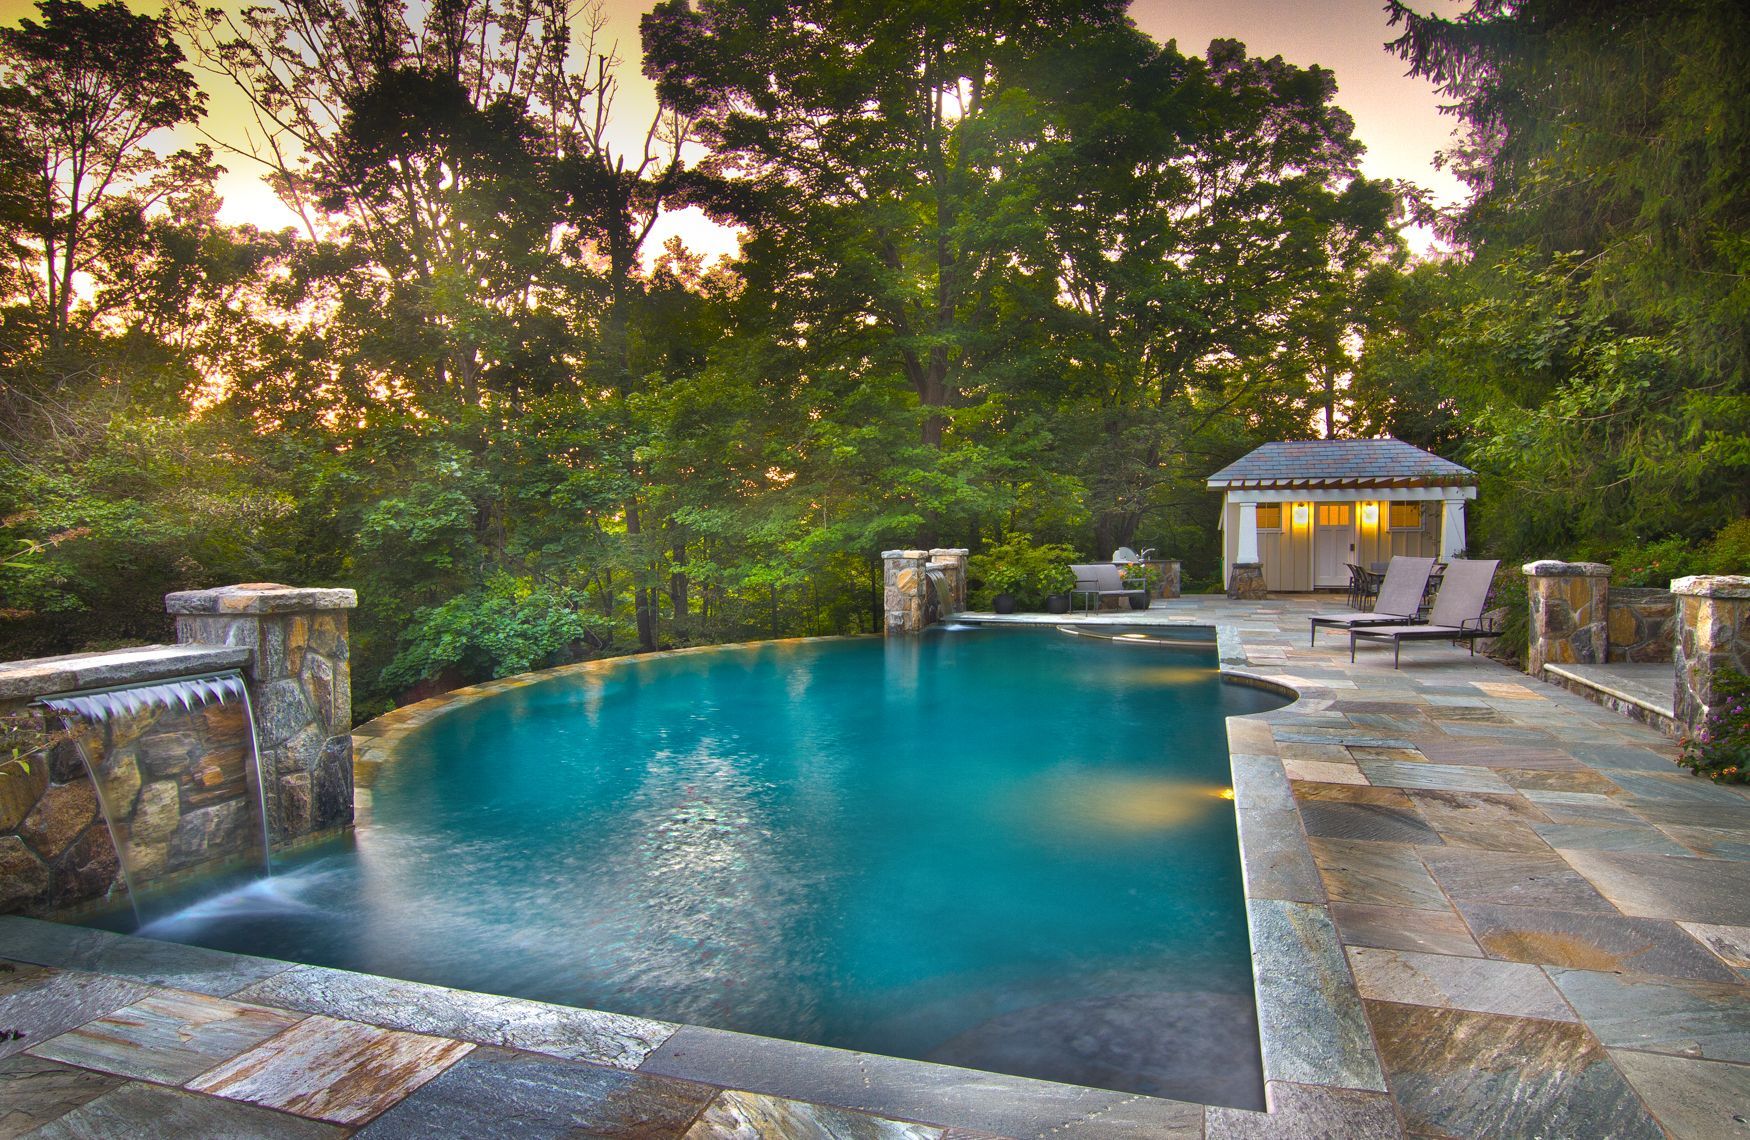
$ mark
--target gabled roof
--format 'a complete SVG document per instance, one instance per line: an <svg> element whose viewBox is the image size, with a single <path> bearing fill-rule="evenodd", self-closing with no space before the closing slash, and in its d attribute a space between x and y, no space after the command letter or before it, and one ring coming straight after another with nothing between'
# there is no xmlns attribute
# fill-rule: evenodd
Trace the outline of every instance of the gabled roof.
<svg viewBox="0 0 1750 1140"><path fill-rule="evenodd" d="M1265 444L1207 478L1209 489L1248 488L1280 488L1326 486L1443 486L1476 484L1476 472L1401 441L1389 439L1284 441Z"/></svg>

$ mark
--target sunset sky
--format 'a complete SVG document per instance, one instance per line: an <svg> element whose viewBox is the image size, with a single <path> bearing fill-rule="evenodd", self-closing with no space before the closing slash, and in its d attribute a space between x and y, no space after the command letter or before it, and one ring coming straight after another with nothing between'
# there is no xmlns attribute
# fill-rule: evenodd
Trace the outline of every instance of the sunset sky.
<svg viewBox="0 0 1750 1140"><path fill-rule="evenodd" d="M1176 38L1181 51L1198 55L1213 37L1238 38L1256 55L1280 55L1293 64L1325 66L1337 75L1339 104L1354 116L1357 135L1369 150L1361 166L1369 176L1409 179L1431 190L1437 202L1455 202L1462 192L1455 178L1434 168L1434 155L1450 142L1451 121L1438 112L1439 97L1425 81L1404 76L1404 63L1382 47L1394 37L1379 0L1134 0L1130 13L1140 27L1161 42ZM655 0L605 0L609 39L618 42L624 60L618 120L632 143L648 120L654 97L637 67L639 18ZM245 157L233 154L220 157L228 172L221 181L226 220L279 228L293 219L259 180L260 170ZM204 130L217 144L244 145L244 117L236 93L213 85ZM699 218L677 217L654 236L653 249L670 233L679 232L700 252L713 253L734 249L734 237ZM0 0L0 19L9 24L35 11L34 0ZM1419 9L1451 16L1464 6L1462 0L1420 0ZM134 11L159 11L158 0L129 0ZM1428 248L1427 234L1415 234L1411 242L1419 251Z"/></svg>

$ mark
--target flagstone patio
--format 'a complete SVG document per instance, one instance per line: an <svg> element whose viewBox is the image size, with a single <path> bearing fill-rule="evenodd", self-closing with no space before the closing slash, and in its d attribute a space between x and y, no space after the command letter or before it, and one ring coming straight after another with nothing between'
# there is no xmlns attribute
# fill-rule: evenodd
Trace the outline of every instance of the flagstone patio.
<svg viewBox="0 0 1750 1140"><path fill-rule="evenodd" d="M1215 624L1225 670L1299 692L1298 703L1228 723L1256 972L1269 1115L1032 1081L175 946L16 918L0 918L0 1032L0 1087L0 1136L564 1135L638 1137L1073 1138L1374 1136L1750 1137L1750 797L1675 769L1671 741L1604 708L1449 645L1411 644L1394 672L1388 650L1363 644L1352 667L1345 636L1327 633L1308 649L1306 615L1333 607L1329 598L1291 597L1251 603L1196 596L1157 603L1147 612L1017 621Z"/></svg>

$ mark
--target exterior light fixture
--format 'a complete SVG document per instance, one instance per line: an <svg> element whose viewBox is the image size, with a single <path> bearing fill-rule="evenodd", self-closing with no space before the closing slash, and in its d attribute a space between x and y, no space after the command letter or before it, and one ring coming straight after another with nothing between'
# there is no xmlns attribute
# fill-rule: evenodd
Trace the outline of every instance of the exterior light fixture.
<svg viewBox="0 0 1750 1140"><path fill-rule="evenodd" d="M1361 518L1363 523L1370 527L1377 526L1379 519L1379 511L1378 504L1374 502L1367 502L1361 505Z"/></svg>
<svg viewBox="0 0 1750 1140"><path fill-rule="evenodd" d="M1293 506L1292 515L1295 525L1299 526L1303 526L1307 525L1309 516L1309 508L1307 504L1303 503L1298 503Z"/></svg>

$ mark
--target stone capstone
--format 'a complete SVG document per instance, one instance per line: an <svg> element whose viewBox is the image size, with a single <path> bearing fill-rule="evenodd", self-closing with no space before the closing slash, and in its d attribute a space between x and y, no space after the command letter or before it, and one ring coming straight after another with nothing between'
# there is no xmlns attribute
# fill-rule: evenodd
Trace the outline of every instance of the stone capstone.
<svg viewBox="0 0 1750 1140"><path fill-rule="evenodd" d="M347 589L297 588L275 583L244 583L235 585L204 590L174 592L165 596L165 610L173 615L238 614L273 614L356 608L357 592Z"/></svg>

